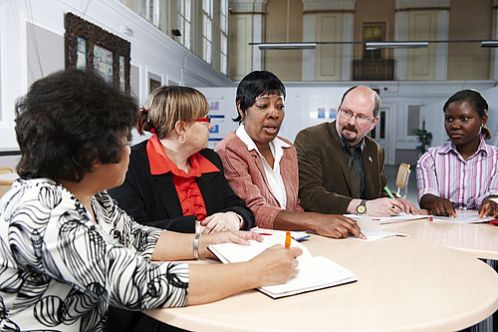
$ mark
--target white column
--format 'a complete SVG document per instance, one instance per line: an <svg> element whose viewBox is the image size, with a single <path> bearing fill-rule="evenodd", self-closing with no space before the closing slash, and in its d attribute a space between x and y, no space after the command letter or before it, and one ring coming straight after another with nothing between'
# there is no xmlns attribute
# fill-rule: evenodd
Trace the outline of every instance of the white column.
<svg viewBox="0 0 498 332"><path fill-rule="evenodd" d="M494 48L491 50L491 54L490 61L491 59L490 70L490 79L497 80L498 80L498 53ZM497 22L498 16L498 0L493 0L493 23L492 38L497 40L498 36L498 26Z"/></svg>
<svg viewBox="0 0 498 332"><path fill-rule="evenodd" d="M264 24L264 17L266 0L230 0L229 6L232 13L245 14L251 15L251 20L250 24L245 24L250 26L250 34L245 31L236 31L237 35L246 34L242 38L254 43L263 42ZM261 70L263 67L263 55L261 50L256 46L251 46L251 50L249 54L251 58L250 62L252 68L245 68L245 70L236 70L239 72L243 71L247 73L254 70ZM241 49L242 45L238 45L238 49Z"/></svg>
<svg viewBox="0 0 498 332"><path fill-rule="evenodd" d="M394 40L408 40L408 12L404 11L396 11L395 14L395 25ZM406 71L407 67L407 49L394 49L395 69L395 80L405 80L407 75Z"/></svg>
<svg viewBox="0 0 498 332"><path fill-rule="evenodd" d="M315 49L303 49L302 72L302 81L311 81L315 80ZM316 19L315 15L305 14L303 17L303 41L307 41L312 42L316 41Z"/></svg>
<svg viewBox="0 0 498 332"><path fill-rule="evenodd" d="M448 43L439 43L435 45L436 49L435 72L435 80L447 80L448 76L447 74L448 64ZM449 10L440 10L437 14L437 29L436 27L437 40L449 40L449 18L450 14Z"/></svg>
<svg viewBox="0 0 498 332"><path fill-rule="evenodd" d="M254 14L252 24L252 41L258 43L263 41L263 14ZM252 71L257 70L261 70L263 67L263 52L256 46L252 46Z"/></svg>
<svg viewBox="0 0 498 332"><path fill-rule="evenodd" d="M341 80L346 81L352 80L352 71L353 49L353 44L343 44L341 52L342 53L341 70ZM354 15L351 13L344 13L342 20L342 41L350 41L354 40Z"/></svg>

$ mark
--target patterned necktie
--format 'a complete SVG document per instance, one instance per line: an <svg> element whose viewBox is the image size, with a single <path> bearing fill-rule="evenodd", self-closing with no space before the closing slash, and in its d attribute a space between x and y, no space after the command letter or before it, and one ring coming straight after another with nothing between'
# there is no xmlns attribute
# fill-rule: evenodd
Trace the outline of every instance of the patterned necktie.
<svg viewBox="0 0 498 332"><path fill-rule="evenodd" d="M361 168L361 158L358 152L356 147L352 147L348 146L349 160L349 167L351 172L350 174L350 178L352 197L355 198L360 198L361 194L361 177L362 173Z"/></svg>

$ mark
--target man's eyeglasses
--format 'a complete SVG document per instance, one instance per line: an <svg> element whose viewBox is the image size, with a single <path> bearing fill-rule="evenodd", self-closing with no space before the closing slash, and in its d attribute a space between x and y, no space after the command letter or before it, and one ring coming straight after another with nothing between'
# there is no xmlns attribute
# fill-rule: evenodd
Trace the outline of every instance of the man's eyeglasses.
<svg viewBox="0 0 498 332"><path fill-rule="evenodd" d="M197 122L201 122L210 123L211 121L211 117L209 116L205 116L207 117L198 118L191 120Z"/></svg>
<svg viewBox="0 0 498 332"><path fill-rule="evenodd" d="M364 124L373 120L374 117L370 117L363 114L356 114L349 110L345 110L341 108L338 110L343 113L344 117L349 120L350 119L356 118L357 121Z"/></svg>

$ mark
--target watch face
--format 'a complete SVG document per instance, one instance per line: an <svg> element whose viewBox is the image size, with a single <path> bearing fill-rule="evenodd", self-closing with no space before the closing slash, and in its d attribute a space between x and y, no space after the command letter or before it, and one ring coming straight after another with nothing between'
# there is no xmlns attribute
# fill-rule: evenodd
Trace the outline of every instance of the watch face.
<svg viewBox="0 0 498 332"><path fill-rule="evenodd" d="M360 214L364 214L366 212L366 208L365 205L364 205L361 204L357 206L356 211Z"/></svg>

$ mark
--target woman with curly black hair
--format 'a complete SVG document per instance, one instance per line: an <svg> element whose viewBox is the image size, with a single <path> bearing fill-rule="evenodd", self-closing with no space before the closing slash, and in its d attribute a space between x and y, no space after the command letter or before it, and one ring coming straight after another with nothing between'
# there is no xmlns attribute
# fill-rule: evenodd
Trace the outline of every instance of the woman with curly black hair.
<svg viewBox="0 0 498 332"><path fill-rule="evenodd" d="M299 250L273 247L247 263L220 265L211 264L195 265L184 263L160 262L152 265L151 260L165 261L212 257L206 247L211 243L232 242L243 243L258 236L249 233L239 232L224 232L206 235L181 234L137 224L119 208L105 191L122 183L128 166L130 149L128 145L129 134L135 120L137 106L134 100L109 86L97 75L76 70L70 70L53 74L34 83L26 96L16 104L16 132L22 156L17 169L20 177L0 201L0 330L102 331L105 319L104 315L109 304L132 310L182 306L213 301L247 289L268 284L286 282L296 271L293 257L300 254Z"/></svg>

